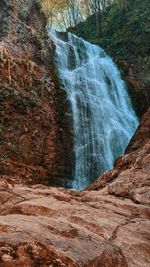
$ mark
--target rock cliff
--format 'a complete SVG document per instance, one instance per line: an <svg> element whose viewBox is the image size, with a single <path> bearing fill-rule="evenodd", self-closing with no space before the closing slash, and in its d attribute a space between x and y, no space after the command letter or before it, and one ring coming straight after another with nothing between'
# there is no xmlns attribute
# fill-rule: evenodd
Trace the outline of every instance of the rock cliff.
<svg viewBox="0 0 150 267"><path fill-rule="evenodd" d="M40 181L43 183L64 183L64 178L70 177L71 167L71 157L69 153L71 149L71 135L69 132L69 120L64 115L68 110L65 93L59 85L52 67L52 54L54 50L53 45L46 35L46 19L35 1L27 0L23 1L19 0L11 0L7 1L3 0L0 3L0 28L1 32L0 39L0 65L1 69L0 80L0 175L9 177L12 174L18 180L27 183L36 183Z"/></svg>

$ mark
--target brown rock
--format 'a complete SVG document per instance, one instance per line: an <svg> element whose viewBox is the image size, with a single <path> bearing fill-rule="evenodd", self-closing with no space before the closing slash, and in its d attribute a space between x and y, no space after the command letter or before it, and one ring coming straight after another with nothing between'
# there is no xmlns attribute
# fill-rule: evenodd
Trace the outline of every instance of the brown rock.
<svg viewBox="0 0 150 267"><path fill-rule="evenodd" d="M150 108L145 115L144 115L139 128L135 134L126 150L126 155L116 160L115 167L112 171L105 172L95 183L88 187L89 190L98 190L103 189L101 192L105 194L110 194L121 197L125 198L129 198L136 203L150 204L150 193L149 189L150 183Z"/></svg>
<svg viewBox="0 0 150 267"><path fill-rule="evenodd" d="M0 254L1 258L0 262L0 266L9 266L10 262L15 266L48 266L52 263L52 266L115 266L143 266L147 267L149 262L149 254L150 250L149 243L149 232L150 228L149 217L149 209L146 205L140 204L135 204L129 199L124 199L109 194L105 194L101 191L84 191L79 194L75 194L72 190L67 190L60 188L55 188L39 186L26 187L21 185L15 185L6 199L0 212L0 244L1 250ZM0 197L8 191L4 188L0 193ZM135 254L140 255L135 258ZM139 257L142 252L142 258Z"/></svg>
<svg viewBox="0 0 150 267"><path fill-rule="evenodd" d="M149 68L148 64L145 63L148 62L148 55L142 60L142 62L140 57L136 59L134 59L134 64L131 63L133 63L132 59L129 58L125 60L118 58L117 62L122 73L124 78L126 81L128 85L130 95L132 99L133 104L136 111L140 118L145 112L146 112L150 105L150 93L149 72ZM117 55L113 55L114 58Z"/></svg>
<svg viewBox="0 0 150 267"><path fill-rule="evenodd" d="M65 184L64 180L71 177L71 171L72 159L69 154L72 146L72 137L70 133L69 122L65 115L69 108L65 102L66 97L64 91L60 87L54 72L54 67L52 64L52 57L54 50L52 42L47 38L47 34L45 29L46 19L40 9L39 5L33 0L12 0L10 1L0 0L0 66L1 70L0 75L0 175L6 176L11 178L12 175L16 177L16 182L19 180L25 183L40 183L43 178L43 183L47 183ZM65 127L65 131L59 131ZM11 166L8 173L8 165Z"/></svg>
<svg viewBox="0 0 150 267"><path fill-rule="evenodd" d="M1 202L0 215L0 266L4 267L29 266L65 266L98 267L102 266L111 267L148 267L150 263L150 219L149 199L150 171L150 148L148 131L149 111L143 118L141 125L127 149L128 154L118 159L114 169L103 174L95 183L85 190L81 192L74 190L66 190L62 188L53 188L39 184L31 186L13 184L7 179L0 184L0 198ZM142 138L141 147L139 142L141 133L146 137Z"/></svg>

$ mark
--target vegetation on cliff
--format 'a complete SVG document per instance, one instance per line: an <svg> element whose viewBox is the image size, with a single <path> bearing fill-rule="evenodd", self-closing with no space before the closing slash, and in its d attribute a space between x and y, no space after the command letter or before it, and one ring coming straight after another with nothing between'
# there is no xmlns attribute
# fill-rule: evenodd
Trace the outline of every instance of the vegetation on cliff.
<svg viewBox="0 0 150 267"><path fill-rule="evenodd" d="M90 16L85 22L80 23L77 27L69 28L69 32L70 31L79 36L92 43L99 45L104 48L107 53L112 56L119 66L122 73L127 82L133 98L133 102L137 112L140 115L144 113L150 104L150 77L149 73L150 63L150 18L149 16L150 4L149 0L132 0L130 1L126 1L126 5L121 3L122 1L114 1L109 5L101 18L101 28L99 32L97 31L95 15Z"/></svg>
<svg viewBox="0 0 150 267"><path fill-rule="evenodd" d="M48 22L50 26L56 28L57 30L64 31L68 26L70 31L86 40L87 40L104 48L107 53L114 59L119 66L123 76L127 83L133 100L133 104L138 115L141 116L147 109L150 105L150 77L149 73L150 63L150 45L149 47L150 39L150 20L149 16L150 4L149 0L96 0L94 1L90 0L84 1L86 0L59 0L61 1L53 0L37 0L41 5L44 12L48 18Z"/></svg>
<svg viewBox="0 0 150 267"><path fill-rule="evenodd" d="M139 0L127 2L129 3L126 8L123 4L123 6L116 2L107 7L106 11L103 15L101 22L101 33L97 32L96 24L95 15L90 16L85 22L81 23L75 28L71 29L74 33L91 42L99 45L105 48L110 54L115 54L117 56L127 57L126 58L132 60L138 60L139 57L144 57L148 55L150 51L150 45L149 47L150 37L150 18L149 16L150 4L149 0Z"/></svg>

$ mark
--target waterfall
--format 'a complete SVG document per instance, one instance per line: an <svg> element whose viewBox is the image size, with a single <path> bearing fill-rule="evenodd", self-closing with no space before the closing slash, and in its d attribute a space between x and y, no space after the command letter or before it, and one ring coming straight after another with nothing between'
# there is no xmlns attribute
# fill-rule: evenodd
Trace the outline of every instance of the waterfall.
<svg viewBox="0 0 150 267"><path fill-rule="evenodd" d="M50 34L56 44L55 59L60 79L66 91L71 107L74 141L74 154L75 160L73 174L73 180L71 187L78 189L82 189L88 185L97 178L105 171L112 168L114 163L115 159L123 154L125 149L134 133L138 125L138 120L134 111L124 82L121 78L118 70L111 58L107 56L103 49L95 45L93 45L70 33L57 33L51 30Z"/></svg>

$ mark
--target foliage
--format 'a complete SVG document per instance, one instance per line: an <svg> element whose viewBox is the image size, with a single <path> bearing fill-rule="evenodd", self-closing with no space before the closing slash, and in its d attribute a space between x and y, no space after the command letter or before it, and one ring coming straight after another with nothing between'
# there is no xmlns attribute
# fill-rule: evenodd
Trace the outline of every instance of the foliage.
<svg viewBox="0 0 150 267"><path fill-rule="evenodd" d="M27 92L26 95L23 95L21 90L16 90L6 86L7 87L2 87L0 90L0 110L3 109L3 101L5 104L5 101L9 101L9 102L15 109L19 111L20 110L25 110L28 108L33 108L37 106L38 104L37 93L31 88L26 89Z"/></svg>
<svg viewBox="0 0 150 267"><path fill-rule="evenodd" d="M149 105L150 72L149 74L150 64L150 18L149 14L150 6L150 0L115 0L108 5L103 15L101 22L101 32L97 32L96 25L95 15L90 16L84 23L80 23L77 27L68 29L70 31L92 43L96 44L102 47L113 59L119 66L123 77L126 80L128 87L132 100L135 109L139 115L143 114L142 110L146 110Z"/></svg>
<svg viewBox="0 0 150 267"><path fill-rule="evenodd" d="M102 19L101 24L101 33L96 32L96 23L94 15L90 16L84 23L80 23L76 28L70 28L71 31L76 34L91 42L99 45L105 48L105 49L109 54L114 55L114 54L119 57L123 57L128 59L133 60L137 57L143 57L150 54L150 18L149 14L150 6L150 0L132 0L128 1L122 0L116 0L107 7Z"/></svg>
<svg viewBox="0 0 150 267"><path fill-rule="evenodd" d="M56 28L60 30L65 30L70 26L76 26L79 22L83 21L89 16L95 13L97 30L99 30L100 26L99 20L101 16L99 15L103 13L101 12L106 9L106 7L111 0L36 0L41 3L42 9L48 18L48 24L51 26Z"/></svg>

